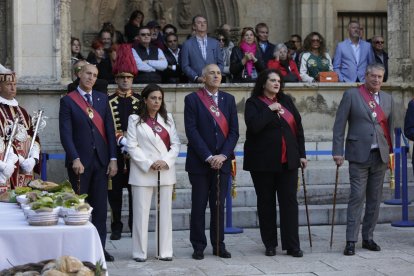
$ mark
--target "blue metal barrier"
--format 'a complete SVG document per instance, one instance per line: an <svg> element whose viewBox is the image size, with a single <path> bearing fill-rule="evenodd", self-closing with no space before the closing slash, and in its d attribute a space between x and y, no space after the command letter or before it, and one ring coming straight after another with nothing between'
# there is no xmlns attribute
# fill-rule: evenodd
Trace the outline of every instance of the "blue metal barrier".
<svg viewBox="0 0 414 276"><path fill-rule="evenodd" d="M226 198L226 225L224 231L225 234L234 234L243 233L243 229L241 228L233 227L232 224L232 198L231 194L232 184L232 176L230 175L228 183L228 190Z"/></svg>
<svg viewBox="0 0 414 276"><path fill-rule="evenodd" d="M401 171L400 167L401 155L401 135L402 133L401 128L396 128L394 129L395 137L395 148L394 152L395 164L394 177L395 175L395 182L394 199L386 200L385 199L384 204L393 205L400 205L402 204L400 188L400 179Z"/></svg>
<svg viewBox="0 0 414 276"><path fill-rule="evenodd" d="M409 221L408 218L408 185L407 168L408 170L407 161L407 154L410 148L406 146L402 146L404 147L401 147L402 167L402 220L400 221L396 221L391 223L392 226L399 227L414 227L414 221Z"/></svg>

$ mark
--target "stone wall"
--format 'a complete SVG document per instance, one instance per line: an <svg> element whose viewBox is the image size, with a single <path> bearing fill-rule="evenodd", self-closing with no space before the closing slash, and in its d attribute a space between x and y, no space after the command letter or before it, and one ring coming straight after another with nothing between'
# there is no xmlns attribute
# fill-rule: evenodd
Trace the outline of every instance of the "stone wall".
<svg viewBox="0 0 414 276"><path fill-rule="evenodd" d="M302 117L305 134L307 150L331 150L332 128L337 108L344 90L357 85L355 84L306 84L299 83L295 84L288 84L284 91L292 96ZM18 85L18 99L21 105L25 107L30 114L39 109L44 109L48 124L46 128L40 135L43 151L51 153L62 153L58 128L59 101L61 96L65 94L67 87L58 85L38 87L23 85ZM196 90L198 86L187 84L180 85L162 85L165 91L165 99L168 111L173 113L182 145L181 151L185 151L186 138L185 134L183 113L184 109L184 97L192 91ZM400 85L391 83L383 86L384 90L392 94L395 102L394 115L394 127L402 127L406 108L409 102L414 96L414 83L407 83ZM245 141L244 105L251 92L253 84L226 84L221 88L235 96L238 113L240 137L239 142L241 145ZM63 161L54 161L49 172L53 174L51 179L62 179ZM135 86L135 91L142 91L143 85ZM114 91L115 86L111 86L109 90Z"/></svg>

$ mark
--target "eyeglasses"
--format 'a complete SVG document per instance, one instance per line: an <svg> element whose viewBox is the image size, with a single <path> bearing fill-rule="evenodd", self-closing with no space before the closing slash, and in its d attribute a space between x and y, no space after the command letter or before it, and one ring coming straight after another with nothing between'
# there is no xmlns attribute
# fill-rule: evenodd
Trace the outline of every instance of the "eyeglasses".
<svg viewBox="0 0 414 276"><path fill-rule="evenodd" d="M142 37L147 36L151 36L151 34L149 33L141 33L140 36L144 36Z"/></svg>
<svg viewBox="0 0 414 276"><path fill-rule="evenodd" d="M376 41L375 44L384 44L384 41Z"/></svg>
<svg viewBox="0 0 414 276"><path fill-rule="evenodd" d="M291 43L300 43L302 41L294 40L290 40Z"/></svg>
<svg viewBox="0 0 414 276"><path fill-rule="evenodd" d="M223 42L226 40L224 38L220 38L216 40L219 40L217 41Z"/></svg>
<svg viewBox="0 0 414 276"><path fill-rule="evenodd" d="M320 39L311 39L311 42L320 42Z"/></svg>

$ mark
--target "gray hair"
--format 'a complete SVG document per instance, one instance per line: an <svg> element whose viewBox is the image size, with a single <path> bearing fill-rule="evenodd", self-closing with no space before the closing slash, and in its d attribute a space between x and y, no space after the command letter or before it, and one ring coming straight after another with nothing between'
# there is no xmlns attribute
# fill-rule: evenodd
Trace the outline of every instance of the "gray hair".
<svg viewBox="0 0 414 276"><path fill-rule="evenodd" d="M209 64L205 66L202 70L202 74L200 74L204 77L207 73L207 68L211 65L215 65L220 69L217 64L213 63L211 64Z"/></svg>
<svg viewBox="0 0 414 276"><path fill-rule="evenodd" d="M284 43L280 43L276 45L275 48L273 55L275 57L276 57L276 53L278 53L281 49L285 48L287 52L287 47Z"/></svg>
<svg viewBox="0 0 414 276"><path fill-rule="evenodd" d="M379 63L372 63L367 66L365 74L366 74L366 75L370 73L375 69L380 70L384 72L385 72L385 68L383 64Z"/></svg>

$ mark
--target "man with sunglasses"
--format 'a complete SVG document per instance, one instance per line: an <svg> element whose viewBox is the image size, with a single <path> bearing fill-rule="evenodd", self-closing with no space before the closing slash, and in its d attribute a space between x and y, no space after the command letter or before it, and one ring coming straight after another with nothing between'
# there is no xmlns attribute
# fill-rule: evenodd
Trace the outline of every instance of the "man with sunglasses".
<svg viewBox="0 0 414 276"><path fill-rule="evenodd" d="M389 58L387 52L384 51L384 38L379 35L375 35L371 40L372 46L374 53L376 63L379 63L383 65L385 69L384 75L383 82L386 82L388 77L388 60Z"/></svg>
<svg viewBox="0 0 414 276"><path fill-rule="evenodd" d="M151 45L151 31L149 27L144 26L139 28L138 35L133 45L132 51L137 67L139 73L134 79L134 83L161 83L162 79L161 72L166 69L168 64L166 59L162 50L156 47Z"/></svg>
<svg viewBox="0 0 414 276"><path fill-rule="evenodd" d="M333 66L334 70L338 75L340 82L365 82L365 73L367 66L375 61L373 51L371 45L367 42L361 39L361 29L358 21L349 21L348 28L349 38L346 39L338 44L335 51L335 55L333 61Z"/></svg>

